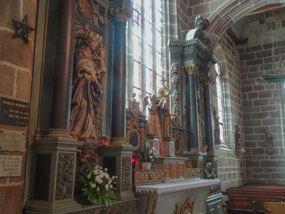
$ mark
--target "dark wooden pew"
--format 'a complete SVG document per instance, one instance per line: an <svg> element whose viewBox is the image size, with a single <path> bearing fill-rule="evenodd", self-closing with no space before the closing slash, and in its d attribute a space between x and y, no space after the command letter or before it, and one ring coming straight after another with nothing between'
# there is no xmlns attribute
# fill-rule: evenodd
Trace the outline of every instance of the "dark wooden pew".
<svg viewBox="0 0 285 214"><path fill-rule="evenodd" d="M265 212L264 206L264 202L280 202L285 200L285 186L265 185L241 185L243 186L229 188L229 189L222 193L228 197L228 199L226 202L226 207L228 214L264 214Z"/></svg>

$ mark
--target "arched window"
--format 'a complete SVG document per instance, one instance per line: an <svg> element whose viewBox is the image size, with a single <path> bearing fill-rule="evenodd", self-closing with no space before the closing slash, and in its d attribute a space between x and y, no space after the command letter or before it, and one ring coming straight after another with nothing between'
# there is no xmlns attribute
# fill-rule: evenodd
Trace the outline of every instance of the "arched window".
<svg viewBox="0 0 285 214"><path fill-rule="evenodd" d="M219 125L220 137L220 141L221 143L225 143L224 140L224 122L223 99L222 81L221 76L221 71L220 66L217 62L215 65L215 70L217 74L216 79L216 86L217 104L217 113Z"/></svg>
<svg viewBox="0 0 285 214"><path fill-rule="evenodd" d="M128 87L127 92L127 97L131 97L132 93L136 93L136 99L140 102L145 95L150 94L157 88L161 87L162 71L162 53L161 49L162 43L162 6L160 0L133 0L133 16L131 20L129 20L127 30L127 66L128 72L127 83Z"/></svg>

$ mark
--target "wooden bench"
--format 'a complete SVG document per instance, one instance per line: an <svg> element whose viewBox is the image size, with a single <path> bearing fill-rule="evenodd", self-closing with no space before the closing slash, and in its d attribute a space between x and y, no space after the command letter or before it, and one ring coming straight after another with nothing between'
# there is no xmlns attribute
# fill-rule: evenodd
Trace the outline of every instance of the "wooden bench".
<svg viewBox="0 0 285 214"><path fill-rule="evenodd" d="M268 214L283 214L283 213L285 214L285 203L283 202L265 202L264 205L265 213Z"/></svg>
<svg viewBox="0 0 285 214"><path fill-rule="evenodd" d="M264 204L266 202L280 202L285 200L285 186L265 185L241 185L243 186L228 188L223 194L229 197L226 203L226 208L229 214L251 214L249 213L261 214L265 213Z"/></svg>

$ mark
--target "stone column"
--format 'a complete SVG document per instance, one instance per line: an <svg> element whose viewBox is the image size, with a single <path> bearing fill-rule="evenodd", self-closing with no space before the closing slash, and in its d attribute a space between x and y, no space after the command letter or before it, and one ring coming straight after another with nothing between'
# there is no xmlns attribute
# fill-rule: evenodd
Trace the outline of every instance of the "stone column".
<svg viewBox="0 0 285 214"><path fill-rule="evenodd" d="M125 107L126 101L126 21L119 20L114 23L115 27L114 38L114 53L113 76L113 98L112 107L113 105L112 112L112 142L115 143L121 143L119 144L125 143L125 135L126 113L126 105Z"/></svg>
<svg viewBox="0 0 285 214"><path fill-rule="evenodd" d="M186 80L187 80L186 85L187 90L186 93L186 104L187 102L186 107L187 108L186 112L188 113L187 118L187 146L189 147L184 150L184 154L188 156L190 161L192 162L193 167L198 168L202 168L203 160L203 156L200 151L199 146L199 133L198 118L197 99L196 80L197 76L198 68L196 65L192 64L192 65L185 66L186 74L187 75Z"/></svg>
<svg viewBox="0 0 285 214"><path fill-rule="evenodd" d="M60 0L59 7L60 12L58 17L59 25L57 35L57 44L54 71L55 76L54 80L53 101L51 119L51 123L50 128L53 129L69 130L69 123L71 100L71 87L72 81L73 59L74 50L73 46L74 38L74 17L75 3L68 1Z"/></svg>
<svg viewBox="0 0 285 214"><path fill-rule="evenodd" d="M127 143L125 136L126 124L126 73L126 21L131 15L131 5L129 1L121 1L117 4L112 6L114 10L115 14L113 13L114 33L113 78L112 110L112 119L111 142L111 146L98 149L103 167L112 169L111 175L116 175L118 176L116 188L116 193L119 200L127 200L135 198L132 192L132 167L131 162L133 147Z"/></svg>
<svg viewBox="0 0 285 214"><path fill-rule="evenodd" d="M192 149L198 149L199 141L198 143L199 137L199 132L198 127L199 129L198 122L198 117L196 87L196 78L198 67L194 65L190 65L185 67L187 74L187 92L188 97L186 98L188 103L187 108L188 115L187 120L188 121L187 126L187 128L188 148Z"/></svg>
<svg viewBox="0 0 285 214"><path fill-rule="evenodd" d="M206 142L209 151L213 151L214 143L213 136L212 117L211 109L210 90L209 85L210 85L212 81L211 80L209 77L200 77L201 82L203 83L204 89L204 101L205 119L205 128Z"/></svg>
<svg viewBox="0 0 285 214"><path fill-rule="evenodd" d="M71 100L71 86L73 67L73 31L74 21L75 1L57 0L51 0L49 3L48 20L56 24L47 26L47 44L56 37L57 41L55 47L51 49L52 53L48 53L44 59L45 63L53 63L54 72L53 81L53 92L50 127L47 135L39 138L33 143L32 148L34 155L34 175L32 175L31 189L32 191L31 200L27 200L26 213L63 213L69 210L77 209L80 207L74 200L74 189L76 161L76 147L81 145L69 135L69 119ZM50 69L45 69L44 72L50 72Z"/></svg>
<svg viewBox="0 0 285 214"><path fill-rule="evenodd" d="M204 158L204 178L209 179L216 178L217 174L217 158L215 154L214 153L214 141L213 137L212 116L211 106L210 91L210 84L213 82L210 77L206 76L201 76L200 79L203 85L204 89L204 100L205 120L205 127L206 143L208 147L207 151L207 155ZM213 173L214 171L214 175L209 177L208 176ZM206 167L209 165L210 163L210 167Z"/></svg>

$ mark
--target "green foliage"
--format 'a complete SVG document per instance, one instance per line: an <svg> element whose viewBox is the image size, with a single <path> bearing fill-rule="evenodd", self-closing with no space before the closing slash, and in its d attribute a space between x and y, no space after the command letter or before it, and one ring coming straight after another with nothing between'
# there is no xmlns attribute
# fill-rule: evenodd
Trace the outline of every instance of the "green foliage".
<svg viewBox="0 0 285 214"><path fill-rule="evenodd" d="M108 207L112 206L112 201L117 199L117 198L114 191L115 189L113 185L114 184L116 183L115 180L118 177L112 176L111 178L107 172L107 169L103 170L102 167L98 166L99 165L95 165L93 166L89 166L84 175L80 176L79 175L79 180L83 185L82 192L83 190L83 195L86 196L89 201L93 203L102 204Z"/></svg>

